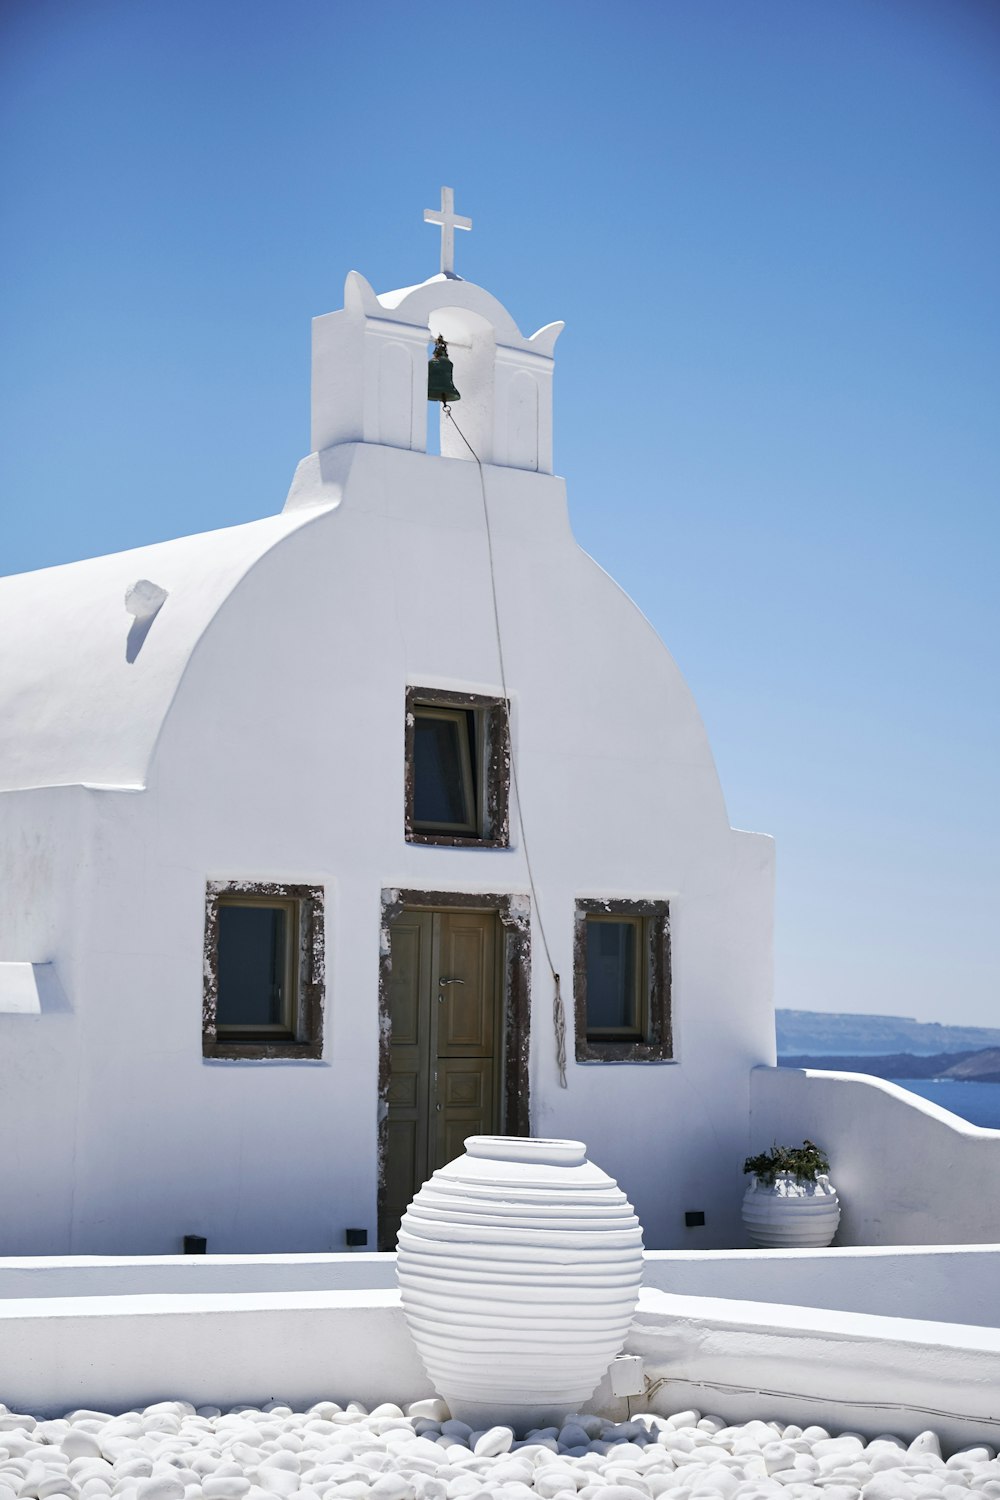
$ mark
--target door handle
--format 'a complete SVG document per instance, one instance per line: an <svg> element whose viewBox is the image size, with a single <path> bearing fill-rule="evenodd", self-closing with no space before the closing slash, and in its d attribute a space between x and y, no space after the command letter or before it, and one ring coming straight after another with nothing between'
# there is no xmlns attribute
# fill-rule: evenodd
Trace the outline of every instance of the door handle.
<svg viewBox="0 0 1000 1500"><path fill-rule="evenodd" d="M464 984L466 983L465 979L441 976L438 982L440 987L453 984Z"/></svg>

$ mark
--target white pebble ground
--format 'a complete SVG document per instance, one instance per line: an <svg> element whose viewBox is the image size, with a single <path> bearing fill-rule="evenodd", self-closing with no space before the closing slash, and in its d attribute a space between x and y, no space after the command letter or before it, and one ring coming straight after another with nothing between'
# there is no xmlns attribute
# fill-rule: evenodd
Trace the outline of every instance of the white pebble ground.
<svg viewBox="0 0 1000 1500"><path fill-rule="evenodd" d="M856 1500L961 1500L971 1492L1000 1499L1000 1465L991 1448L976 1445L943 1460L939 1439L929 1430L908 1443L889 1435L874 1438L756 1420L737 1425L690 1410L665 1417L642 1415L618 1424L588 1414L568 1417L562 1427L534 1430L518 1441L508 1426L475 1433L435 1399L406 1408L385 1404L369 1412L359 1403L319 1402L302 1413L279 1401L227 1411L170 1400L119 1416L79 1409L52 1421L0 1409L0 1500L280 1500L366 1500L577 1500L652 1500L663 1495L693 1500Z"/></svg>

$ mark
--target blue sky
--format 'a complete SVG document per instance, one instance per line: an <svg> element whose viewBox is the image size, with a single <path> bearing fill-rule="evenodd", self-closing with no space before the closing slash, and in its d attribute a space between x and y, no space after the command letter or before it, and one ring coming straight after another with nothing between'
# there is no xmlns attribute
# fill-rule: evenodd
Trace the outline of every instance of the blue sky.
<svg viewBox="0 0 1000 1500"><path fill-rule="evenodd" d="M563 317L556 375L556 470L566 475L576 536L637 600L674 653L704 712L734 823L778 838L777 1004L1000 1025L1000 925L997 648L1000 145L1000 8L990 0L644 0L524 0L444 6L299 0L6 0L0 11L0 572L14 572L250 519L280 509L295 462L308 448L309 318L341 305L344 274L354 266L382 291L436 272L438 233L421 222L446 182L475 231L457 236L458 272L496 292L526 332Z"/></svg>

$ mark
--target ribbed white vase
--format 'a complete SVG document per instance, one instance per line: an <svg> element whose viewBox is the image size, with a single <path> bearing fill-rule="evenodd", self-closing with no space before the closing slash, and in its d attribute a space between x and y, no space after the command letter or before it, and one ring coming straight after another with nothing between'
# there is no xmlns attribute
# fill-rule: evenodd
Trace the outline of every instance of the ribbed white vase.
<svg viewBox="0 0 1000 1500"><path fill-rule="evenodd" d="M622 1345L630 1327L642 1273L642 1231L634 1211L612 1178L586 1159L583 1142L526 1138L474 1136L466 1140L466 1154L439 1170L424 1184L404 1215L398 1239L397 1271L407 1323L434 1387L456 1417L478 1427L504 1421L519 1430L557 1420L589 1399Z"/></svg>
<svg viewBox="0 0 1000 1500"><path fill-rule="evenodd" d="M757 1246L771 1248L817 1248L830 1246L841 1218L839 1198L827 1175L820 1174L813 1181L802 1182L790 1174L778 1174L773 1185L762 1184L754 1173L743 1199L742 1219L751 1241Z"/></svg>

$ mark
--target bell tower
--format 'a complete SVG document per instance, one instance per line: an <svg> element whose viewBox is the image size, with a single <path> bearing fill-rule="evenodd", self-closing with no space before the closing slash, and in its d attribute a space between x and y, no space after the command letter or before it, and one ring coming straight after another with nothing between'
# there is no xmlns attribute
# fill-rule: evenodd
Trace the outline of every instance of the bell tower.
<svg viewBox="0 0 1000 1500"><path fill-rule="evenodd" d="M315 453L347 443L373 444L427 452L427 364L431 346L439 335L446 340L462 405L455 413L470 444L485 464L552 474L552 384L555 342L564 325L552 322L526 339L506 309L486 290L462 279L454 272L454 228L471 229L471 222L455 216L451 189L442 189L442 211L426 210L425 219L442 227L441 271L421 284L378 295L361 274L347 274L343 310L313 319L312 448ZM452 424L442 421L441 457L472 461L470 453Z"/></svg>

